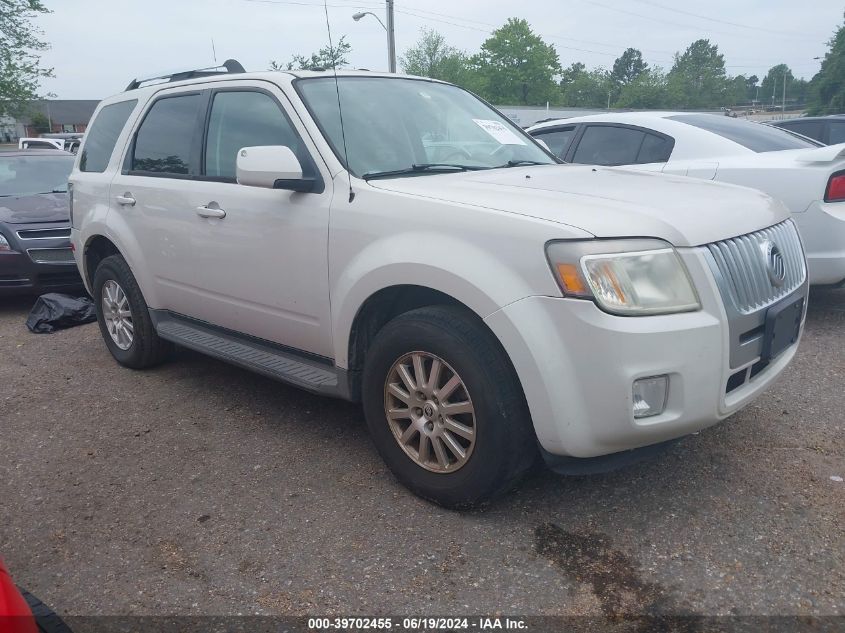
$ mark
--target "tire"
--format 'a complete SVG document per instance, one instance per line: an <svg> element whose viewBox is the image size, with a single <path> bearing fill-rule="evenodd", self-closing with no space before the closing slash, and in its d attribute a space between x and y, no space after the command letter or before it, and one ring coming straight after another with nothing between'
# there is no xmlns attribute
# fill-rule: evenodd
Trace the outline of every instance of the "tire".
<svg viewBox="0 0 845 633"><path fill-rule="evenodd" d="M164 361L172 350L172 345L158 337L152 322L147 305L135 278L123 257L119 255L112 255L102 260L96 270L93 282L93 298L100 330L107 347L117 362L124 366L135 369L142 369L154 366ZM107 321L114 316L104 304L109 300L104 297L104 288L115 289L115 284L127 301L121 305L129 305L130 317L123 320L131 322L132 332L131 341L124 337L116 340L110 331L110 326ZM128 331L128 324L123 332Z"/></svg>
<svg viewBox="0 0 845 633"><path fill-rule="evenodd" d="M21 587L17 587L32 612L35 622L40 633L73 633L67 625L56 613L35 596Z"/></svg>
<svg viewBox="0 0 845 633"><path fill-rule="evenodd" d="M362 398L367 424L378 451L398 480L419 496L449 508L460 509L480 504L506 492L535 464L538 455L537 442L526 401L514 369L498 341L476 316L453 306L433 306L414 310L396 317L378 332L366 356L362 386ZM439 362L439 386L413 395L402 373L415 384L431 382L435 359ZM448 396L448 386L455 375L461 384ZM458 440L465 457L448 446ZM390 420L388 410L393 411L400 419ZM444 466L443 455L455 462ZM471 409L451 416L447 412ZM435 445L439 441L441 450L438 455ZM464 435L452 432L457 427Z"/></svg>

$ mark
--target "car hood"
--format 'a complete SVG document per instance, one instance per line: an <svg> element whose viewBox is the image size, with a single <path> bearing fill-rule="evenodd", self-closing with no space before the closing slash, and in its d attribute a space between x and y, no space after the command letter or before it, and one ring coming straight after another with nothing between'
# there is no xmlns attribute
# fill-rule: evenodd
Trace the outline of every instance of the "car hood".
<svg viewBox="0 0 845 633"><path fill-rule="evenodd" d="M0 222L15 224L46 222L69 222L68 194L64 193L52 193L21 196L0 197Z"/></svg>
<svg viewBox="0 0 845 633"><path fill-rule="evenodd" d="M737 186L621 168L610 168L575 165L545 165L447 174L370 180L369 185L380 189L453 203L479 206L551 221L579 228L598 237L654 237L663 239L677 246L696 246L751 232L772 225L790 216L783 204L758 191Z"/></svg>

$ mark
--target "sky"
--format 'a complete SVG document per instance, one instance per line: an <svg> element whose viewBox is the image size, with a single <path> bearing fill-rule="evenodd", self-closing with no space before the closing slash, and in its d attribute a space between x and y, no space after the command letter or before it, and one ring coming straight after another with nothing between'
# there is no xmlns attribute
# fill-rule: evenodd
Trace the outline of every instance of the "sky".
<svg viewBox="0 0 845 633"><path fill-rule="evenodd" d="M474 53L491 32L511 17L525 18L537 34L556 47L563 67L579 60L589 68L608 67L628 47L639 48L648 64L670 69L674 52L683 51L694 39L709 38L725 56L728 75L758 75L761 79L772 65L787 63L797 77L810 78L817 71L828 41L843 20L842 0L811 0L805 5L794 0L712 0L696 3L668 0L395 0L396 47L398 56L418 41L423 27L440 31L452 46ZM55 78L45 80L41 89L64 99L100 99L123 90L131 79L183 69L208 67L229 58L238 59L248 71L267 70L271 59L286 63L296 53L308 55L328 43L323 0L44 0L53 13L37 17L36 23L52 47L43 56L44 65L54 67ZM351 16L358 11L372 11L384 20L385 3L379 0L326 0L333 39L345 34L353 49L349 59L352 68L387 69L385 30L371 15L355 23Z"/></svg>

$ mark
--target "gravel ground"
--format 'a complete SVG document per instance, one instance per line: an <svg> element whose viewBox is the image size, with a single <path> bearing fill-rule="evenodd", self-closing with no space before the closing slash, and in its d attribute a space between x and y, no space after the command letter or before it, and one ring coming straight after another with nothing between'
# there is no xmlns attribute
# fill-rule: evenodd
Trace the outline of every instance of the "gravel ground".
<svg viewBox="0 0 845 633"><path fill-rule="evenodd" d="M608 475L565 478L541 471L507 497L479 511L450 513L416 498L395 482L370 444L358 406L316 397L184 350L165 366L141 373L121 368L110 358L95 323L50 335L31 335L23 325L32 300L2 300L0 312L0 550L15 579L64 615L128 614L405 614L506 613L616 616L623 613L776 614L845 615L845 482L845 420L845 291L816 291L811 299L807 328L798 357L777 385L750 407L719 426L690 437L658 459Z"/></svg>

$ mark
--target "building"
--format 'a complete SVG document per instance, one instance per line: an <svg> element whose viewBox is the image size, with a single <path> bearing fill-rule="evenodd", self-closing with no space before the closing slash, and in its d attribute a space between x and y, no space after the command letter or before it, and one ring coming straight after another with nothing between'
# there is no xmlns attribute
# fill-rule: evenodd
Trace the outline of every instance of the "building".
<svg viewBox="0 0 845 633"><path fill-rule="evenodd" d="M36 137L40 134L48 131L53 133L70 132L85 132L99 100L41 100L32 103L32 112L17 118L15 128L15 139L21 137ZM36 130L32 123L33 113L40 113L45 117L50 126L49 130Z"/></svg>

